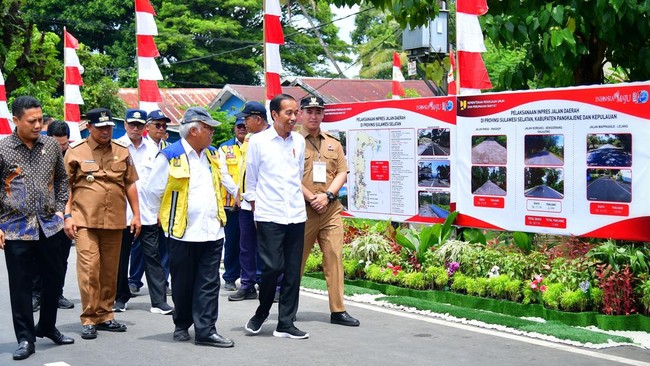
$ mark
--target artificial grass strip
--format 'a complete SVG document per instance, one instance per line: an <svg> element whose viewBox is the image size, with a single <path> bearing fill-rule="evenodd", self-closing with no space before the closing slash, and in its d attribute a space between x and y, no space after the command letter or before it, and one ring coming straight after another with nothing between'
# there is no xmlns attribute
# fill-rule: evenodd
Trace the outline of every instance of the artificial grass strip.
<svg viewBox="0 0 650 366"><path fill-rule="evenodd" d="M532 332L552 336L560 339L574 341L582 343L605 344L611 341L619 343L634 343L630 338L606 334L573 327L554 321L541 323L512 316L473 309L438 303L433 301L409 297L399 297L387 297L378 299L392 304L411 307L421 310L428 310L435 313L448 314L455 317L480 321L489 324L493 324L500 325L526 332Z"/></svg>
<svg viewBox="0 0 650 366"><path fill-rule="evenodd" d="M604 330L617 330L650 332L650 318L639 314L614 316L601 314L596 312L565 312L548 309L538 304L523 304L511 301L471 296L447 291L419 290L406 288L364 280L346 280L346 287L351 286L361 287L379 291L384 294L394 296L406 296L441 303L446 303L462 307L482 310L519 317L539 317L549 321L558 321L566 325L583 327L594 326ZM308 275L318 277L317 273Z"/></svg>
<svg viewBox="0 0 650 366"><path fill-rule="evenodd" d="M326 281L319 276L310 276L313 274L306 275L302 277L301 286L312 289L327 291L327 286ZM350 296L360 294L381 295L382 293L376 290L352 285L344 285L344 295Z"/></svg>

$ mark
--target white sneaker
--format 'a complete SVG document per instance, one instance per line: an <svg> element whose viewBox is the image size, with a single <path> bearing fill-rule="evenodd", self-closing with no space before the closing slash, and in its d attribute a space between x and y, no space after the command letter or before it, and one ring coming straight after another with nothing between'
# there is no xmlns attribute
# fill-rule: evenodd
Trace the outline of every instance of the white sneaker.
<svg viewBox="0 0 650 366"><path fill-rule="evenodd" d="M299 339L305 339L309 338L309 334L300 330L294 326L291 327L287 329L276 330L273 332L273 336L282 338Z"/></svg>
<svg viewBox="0 0 650 366"><path fill-rule="evenodd" d="M167 304L165 303L164 303L156 307L152 307L149 312L156 314L167 315L173 313L173 308Z"/></svg>
<svg viewBox="0 0 650 366"><path fill-rule="evenodd" d="M122 312L126 311L128 305L127 303L115 302L113 306L113 311L116 312Z"/></svg>

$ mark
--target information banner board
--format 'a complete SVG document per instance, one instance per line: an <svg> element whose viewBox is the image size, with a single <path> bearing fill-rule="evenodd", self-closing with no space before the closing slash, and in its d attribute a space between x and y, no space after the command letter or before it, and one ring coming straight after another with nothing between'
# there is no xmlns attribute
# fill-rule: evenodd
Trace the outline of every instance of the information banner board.
<svg viewBox="0 0 650 366"><path fill-rule="evenodd" d="M429 223L443 221L455 207L454 202L452 166L456 128L456 99L452 97L438 97L342 104L331 104L326 106L324 119L321 128L339 138L345 150L350 170L347 183L339 195L345 207L344 215L366 218Z"/></svg>
<svg viewBox="0 0 650 366"><path fill-rule="evenodd" d="M650 241L650 137L650 83L636 83L607 86L555 89L526 92L498 93L458 97L457 146L455 157L457 206L460 214L457 225L519 231L645 241Z"/></svg>

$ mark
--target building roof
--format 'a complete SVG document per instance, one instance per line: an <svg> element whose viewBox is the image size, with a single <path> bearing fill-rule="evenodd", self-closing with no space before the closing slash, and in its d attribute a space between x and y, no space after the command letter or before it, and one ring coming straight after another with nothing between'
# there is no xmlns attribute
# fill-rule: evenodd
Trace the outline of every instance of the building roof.
<svg viewBox="0 0 650 366"><path fill-rule="evenodd" d="M171 120L171 125L178 124L181 119L184 112L187 107L194 106L200 106L204 107L214 100L221 90L216 88L160 88L163 101L158 104L160 108ZM121 88L117 95L124 101L128 108L138 108L139 104L138 88Z"/></svg>
<svg viewBox="0 0 650 366"><path fill-rule="evenodd" d="M318 95L324 99L326 103L342 103L371 101L387 99L392 91L392 80L369 79L307 78L296 78L292 81L285 81L283 85L299 86L310 94ZM403 88L413 89L422 97L432 97L436 95L429 89L425 82L421 80L407 80L401 83Z"/></svg>
<svg viewBox="0 0 650 366"><path fill-rule="evenodd" d="M265 86L260 86L240 85L234 84L227 84L208 105L208 109L218 109L229 99L233 96L244 102L249 101L258 101L264 103L266 97ZM297 98L302 98L305 94L304 90L300 87L288 86L283 86L282 91Z"/></svg>
<svg viewBox="0 0 650 366"><path fill-rule="evenodd" d="M392 80L366 79L341 79L319 78L296 78L292 80L286 79L282 85L283 92L291 95L298 100L309 95L316 95L324 99L325 103L346 103L387 99L392 90ZM253 100L263 102L265 98L265 88L261 86L255 86L228 84L218 93L216 98L208 105L208 109L219 109L233 96L244 102ZM408 80L401 83L404 88L413 89L422 97L431 97L436 95L427 87L426 82L419 80Z"/></svg>

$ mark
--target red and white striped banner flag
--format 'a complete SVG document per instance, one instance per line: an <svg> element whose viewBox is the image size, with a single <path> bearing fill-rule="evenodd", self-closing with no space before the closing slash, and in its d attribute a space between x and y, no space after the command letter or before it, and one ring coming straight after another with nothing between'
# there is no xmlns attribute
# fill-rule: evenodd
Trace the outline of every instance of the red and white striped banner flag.
<svg viewBox="0 0 650 366"><path fill-rule="evenodd" d="M404 82L405 80L401 70L401 63L399 54L396 52L394 52L393 57L392 80L392 99L399 99L405 97L405 92L400 82Z"/></svg>
<svg viewBox="0 0 650 366"><path fill-rule="evenodd" d="M264 11L264 36L265 58L265 76L266 96L267 100L271 100L275 96L282 93L280 77L282 71L282 67L279 48L280 45L284 45L284 37L282 27L280 20L281 14L281 8L278 0L265 0Z"/></svg>
<svg viewBox="0 0 650 366"><path fill-rule="evenodd" d="M457 22L457 35L458 67L460 90L460 94L464 95L480 93L482 89L491 89L492 87L481 53L486 51L478 16L485 14L488 9L486 0L458 0L456 16Z"/></svg>
<svg viewBox="0 0 650 366"><path fill-rule="evenodd" d="M449 59L450 57L450 69L447 76L447 94L450 95L455 95L457 94L457 90L456 81L454 75L456 68L454 53L453 49L450 48Z"/></svg>
<svg viewBox="0 0 650 366"><path fill-rule="evenodd" d="M8 109L4 78L1 69L0 72L0 137L8 135L12 133L13 129L12 117Z"/></svg>
<svg viewBox="0 0 650 366"><path fill-rule="evenodd" d="M150 112L159 109L158 102L162 102L162 98L158 85L157 80L163 80L160 70L154 58L160 56L154 40L154 36L158 35L157 26L154 19L155 12L149 0L135 0L136 22L137 55L139 99L140 99L139 105L140 109Z"/></svg>
<svg viewBox="0 0 650 366"><path fill-rule="evenodd" d="M79 47L77 39L67 32L66 26L64 29L64 119L70 129L70 141L76 141L81 139L79 124L81 122L79 105L84 104L80 91L80 87L83 83L81 75L84 70L79 61L76 51Z"/></svg>

